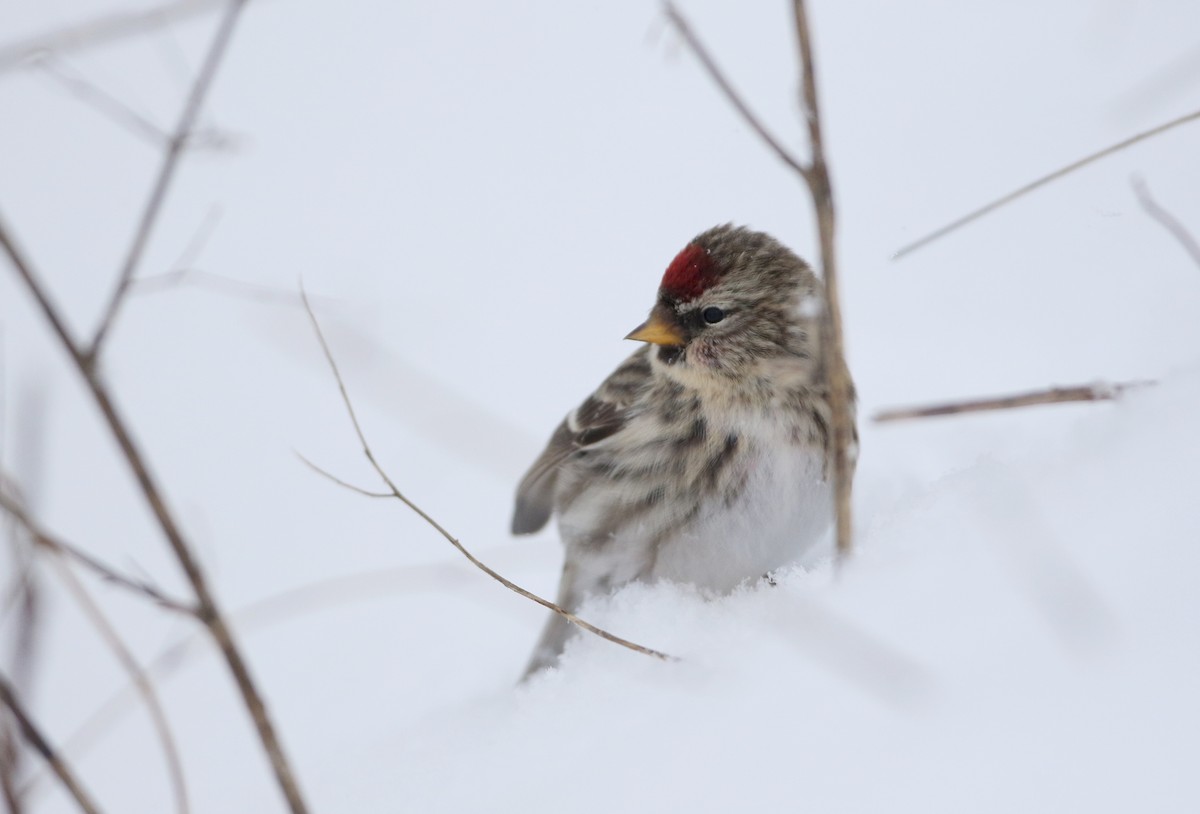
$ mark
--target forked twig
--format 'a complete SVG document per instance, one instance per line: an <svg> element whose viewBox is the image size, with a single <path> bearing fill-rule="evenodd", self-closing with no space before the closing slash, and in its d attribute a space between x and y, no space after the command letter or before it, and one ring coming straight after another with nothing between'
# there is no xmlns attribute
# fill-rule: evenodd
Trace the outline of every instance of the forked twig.
<svg viewBox="0 0 1200 814"><path fill-rule="evenodd" d="M1200 118L1200 109L1135 135L1089 155L1035 180L999 198L904 246L892 255L892 260L898 260L935 241L1048 184L1102 159L1143 141Z"/></svg>
<svg viewBox="0 0 1200 814"><path fill-rule="evenodd" d="M1103 383L1052 388L1016 394L914 407L888 408L873 415L873 421L878 423L979 412L1012 409L1032 406L1076 402L1115 400L1127 390L1155 385L1154 381L1145 380L1111 384Z"/></svg>
<svg viewBox="0 0 1200 814"><path fill-rule="evenodd" d="M338 386L341 398L365 457L387 487L391 496L399 500L435 530L477 568L513 592L554 612L571 624L611 642L643 654L664 660L676 660L673 656L619 637L582 619L564 608L525 589L498 573L474 556L464 545L433 518L401 492L376 458L361 426L336 362L302 286L300 296L324 355ZM313 468L335 481L356 491L365 491L349 485L311 464Z"/></svg>
<svg viewBox="0 0 1200 814"><path fill-rule="evenodd" d="M176 804L176 810L181 814L186 814L190 811L184 775L177 745L161 702L152 682L123 641L112 624L62 558L54 558L55 569L85 614L92 622L109 647L143 700L161 744Z"/></svg>
<svg viewBox="0 0 1200 814"><path fill-rule="evenodd" d="M11 712L24 738L29 744L47 763L67 792L85 814L99 814L100 810L79 782L71 768L46 739L15 695L14 691L6 676L0 673L0 703Z"/></svg>
<svg viewBox="0 0 1200 814"><path fill-rule="evenodd" d="M1135 178L1132 183L1134 190L1143 209L1175 238L1187 253L1195 264L1200 268L1200 244L1183 223L1162 206L1153 198L1147 185L1141 178Z"/></svg>
<svg viewBox="0 0 1200 814"><path fill-rule="evenodd" d="M804 181L812 197L817 223L822 278L824 282L826 302L821 321L821 351L823 368L828 378L832 436L831 452L833 465L837 552L840 560L848 557L852 548L851 490L852 484L849 450L853 438L852 387L845 361L835 237L836 217L832 187L825 155L810 33L804 0L793 0L801 74L801 103L811 149L811 161L806 164L792 156L757 118L720 70L707 48L700 41L684 16L670 0L664 4L665 13L727 99L767 146Z"/></svg>
<svg viewBox="0 0 1200 814"><path fill-rule="evenodd" d="M110 297L99 324L84 355L90 367L95 363L108 332L125 300L134 275L157 221L180 159L200 112L205 98L225 53L245 4L245 0L229 0L228 8L220 24L182 110L179 120L167 143L161 164Z"/></svg>

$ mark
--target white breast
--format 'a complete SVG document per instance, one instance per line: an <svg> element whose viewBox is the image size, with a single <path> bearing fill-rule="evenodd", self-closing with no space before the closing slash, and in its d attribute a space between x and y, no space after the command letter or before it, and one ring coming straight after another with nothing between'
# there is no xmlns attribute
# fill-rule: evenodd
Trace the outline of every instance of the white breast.
<svg viewBox="0 0 1200 814"><path fill-rule="evenodd" d="M744 581L756 579L777 568L797 561L813 550L832 522L832 498L830 484L825 480L823 459L819 449L793 444L785 427L775 423L761 421L750 424L738 422L737 431L747 454L739 456L741 465L746 467L747 480L736 501L727 506L724 494L709 502L692 521L662 542L650 578L690 583L709 590L728 592Z"/></svg>

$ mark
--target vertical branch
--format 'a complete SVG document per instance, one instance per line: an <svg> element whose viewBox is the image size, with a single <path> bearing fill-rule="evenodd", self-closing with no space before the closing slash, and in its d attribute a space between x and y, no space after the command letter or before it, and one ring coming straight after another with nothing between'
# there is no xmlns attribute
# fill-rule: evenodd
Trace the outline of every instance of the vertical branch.
<svg viewBox="0 0 1200 814"><path fill-rule="evenodd" d="M82 786L69 766L49 743L34 723L16 696L7 678L0 674L0 703L10 711L22 735L29 744L47 763L58 778L67 792L85 814L99 814L100 810Z"/></svg>
<svg viewBox="0 0 1200 814"><path fill-rule="evenodd" d="M828 382L832 422L832 456L835 492L836 541L839 558L846 558L852 551L852 521L851 510L852 464L849 451L855 436L852 408L852 387L845 361L835 236L836 214L832 189L825 155L809 23L804 0L793 0L801 69L801 103L808 130L811 152L810 164L803 176L812 196L817 220L821 268L827 303L821 322L821 355Z"/></svg>

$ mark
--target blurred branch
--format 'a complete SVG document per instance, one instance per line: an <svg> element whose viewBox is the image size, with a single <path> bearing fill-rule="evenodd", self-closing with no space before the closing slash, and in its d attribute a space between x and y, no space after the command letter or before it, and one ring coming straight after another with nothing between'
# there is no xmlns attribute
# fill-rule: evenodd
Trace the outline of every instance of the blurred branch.
<svg viewBox="0 0 1200 814"><path fill-rule="evenodd" d="M1200 119L1200 109L1133 136L1087 156L1033 181L1003 196L900 248L893 256L892 260L898 260L946 236L1000 208L1046 185L1102 159L1121 151L1140 142L1166 132L1184 124Z"/></svg>
<svg viewBox="0 0 1200 814"><path fill-rule="evenodd" d="M763 142L804 181L813 199L819 241L821 274L825 287L826 305L821 322L821 350L823 367L828 378L832 425L831 453L834 481L837 552L841 560L849 555L852 547L851 502L852 475L849 451L854 435L854 421L852 411L852 387L845 361L835 237L836 217L832 188L825 154L808 17L803 0L795 0L793 5L801 71L801 104L810 142L811 160L807 165L792 156L755 116L718 67L710 53L695 34L689 22L670 0L663 4L666 16L679 32L716 85Z"/></svg>
<svg viewBox="0 0 1200 814"><path fill-rule="evenodd" d="M132 134L153 145L164 148L169 148L171 136L155 124L110 93L101 88L76 71L70 70L59 60L51 55L37 58L35 65L73 97ZM234 143L232 137L215 130L205 129L188 132L184 148L223 149Z"/></svg>
<svg viewBox="0 0 1200 814"><path fill-rule="evenodd" d="M191 547L167 505L163 492L151 472L144 456L134 440L127 423L118 411L93 361L96 342L88 351L76 342L60 313L50 300L47 291L4 224L0 219L0 245L80 375L101 413L162 532L196 595L198 614L224 658L272 767L276 780L293 814L306 814L307 810L294 773L286 757L260 692ZM231 18L243 2L237 2L231 9ZM147 211L157 211L157 207L148 207ZM227 33L217 38L227 39Z"/></svg>
<svg viewBox="0 0 1200 814"><path fill-rule="evenodd" d="M1183 223L1162 206L1153 198L1147 185L1142 178L1133 178L1132 185L1142 207L1148 215L1165 228L1181 245L1196 265L1200 267L1200 244Z"/></svg>
<svg viewBox="0 0 1200 814"><path fill-rule="evenodd" d="M875 414L872 420L878 423L979 412L1021 408L1031 406L1076 402L1115 400L1127 390L1146 387L1157 383L1153 381L1146 380L1112 384L1102 383L1045 389L1017 394L922 406L885 409Z"/></svg>
<svg viewBox="0 0 1200 814"><path fill-rule="evenodd" d="M68 70L50 54L36 59L35 65L74 97L131 133L156 146L166 145L170 136L155 124L106 91L100 88L76 72Z"/></svg>
<svg viewBox="0 0 1200 814"><path fill-rule="evenodd" d="M229 0L227 11L222 19L186 101L177 124L167 144L160 167L102 318L84 355L88 368L95 364L108 332L125 300L134 275L157 221L183 151L213 80L231 39L246 0Z"/></svg>
<svg viewBox="0 0 1200 814"><path fill-rule="evenodd" d="M10 69L48 52L62 53L96 47L133 36L154 31L207 11L221 4L224 0L176 0L153 8L108 14L82 23L43 33L27 39L0 46L0 71Z"/></svg>
<svg viewBox="0 0 1200 814"><path fill-rule="evenodd" d="M103 581L117 585L149 599L161 607L195 618L200 615L197 608L170 597L151 584L122 574L76 546L55 537L42 528L29 514L22 503L4 488L13 481L0 473L0 508L26 531L34 543L62 556L73 560L94 573Z"/></svg>
<svg viewBox="0 0 1200 814"><path fill-rule="evenodd" d="M178 289L188 285L206 290L212 293L225 295L263 304L282 305L301 308L302 304L299 297L292 292L246 282L237 279L196 268L178 268L172 271L140 277L134 280L130 291L130 295L152 295Z"/></svg>
<svg viewBox="0 0 1200 814"><path fill-rule="evenodd" d="M44 737L15 695L14 691L6 676L0 674L0 703L11 712L26 742L45 760L59 780L66 791L85 814L99 814L100 810L95 804L76 778L73 771Z"/></svg>
<svg viewBox="0 0 1200 814"><path fill-rule="evenodd" d="M402 493L377 460L362 429L335 360L305 293L302 287L300 295L320 346L338 386L340 394L365 457L387 487L391 495L400 501L434 529L476 567L510 590L558 614L568 622L606 640L643 654L665 660L674 660L672 656L619 637L589 623L558 605L531 592L504 577L479 560L457 539L427 513ZM341 484L356 491L364 491L343 482L314 466L317 470Z"/></svg>
<svg viewBox="0 0 1200 814"><path fill-rule="evenodd" d="M161 702L153 685L111 623L63 559L53 558L56 570L81 609L93 624L127 674L144 702L161 744L179 814L186 814L190 811L182 765L176 743Z"/></svg>

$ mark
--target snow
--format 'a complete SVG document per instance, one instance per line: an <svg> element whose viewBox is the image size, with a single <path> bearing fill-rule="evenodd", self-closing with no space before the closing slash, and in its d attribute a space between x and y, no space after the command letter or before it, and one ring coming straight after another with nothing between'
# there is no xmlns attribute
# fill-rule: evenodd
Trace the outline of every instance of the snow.
<svg viewBox="0 0 1200 814"><path fill-rule="evenodd" d="M485 578L402 506L342 491L299 464L293 449L352 482L375 488L304 315L291 303L190 284L130 301L105 356L105 371L236 627L314 812L785 810L832 812L1191 812L1200 809L1199 489L1200 269L1139 206L1128 179L1142 175L1158 201L1200 234L1198 126L1177 130L1062 181L896 264L887 259L901 244L1046 171L1189 110L1197 80L1179 68L1194 52L1200 6L1071 1L1045 6L921 3L814 4L815 34L839 209L847 339L863 417L856 499L857 554L840 570L825 561L714 601L682 585L634 586L584 609L588 621L679 658L666 664L587 636L573 642L560 670L515 686L545 612ZM195 266L284 295L303 276L378 456L404 490L490 565L533 591L552 594L561 560L554 534L513 541L505 534L514 486L559 419L630 351L619 339L644 316L664 267L694 233L729 220L763 228L813 259L815 239L802 189L732 113L650 4L262 2L249 5L204 122L234 136L234 150L188 157L142 271L168 271L216 206L221 215ZM0 74L0 210L80 333L93 325L158 163L156 151L28 69ZM18 471L45 525L111 563L185 596L185 586L84 394L11 274L0 269L6 465ZM181 747L195 812L285 810L223 666L187 624L108 587L88 582L142 661L183 640L194 644L154 674ZM54 742L63 745L127 680L48 569L30 705ZM802 144L785 7L695 3L683 8L766 123L789 144ZM68 57L69 65L166 127L216 19L209 15L162 34ZM170 811L170 791L153 731L136 703L125 703L89 749L66 750L106 811ZM1111 401L882 426L866 419L881 407L1087 382L1156 379ZM99 1L11 8L4 41L125 5ZM74 810L52 784L41 784L29 810L45 814Z"/></svg>

